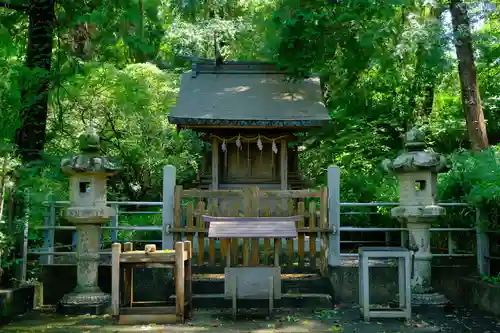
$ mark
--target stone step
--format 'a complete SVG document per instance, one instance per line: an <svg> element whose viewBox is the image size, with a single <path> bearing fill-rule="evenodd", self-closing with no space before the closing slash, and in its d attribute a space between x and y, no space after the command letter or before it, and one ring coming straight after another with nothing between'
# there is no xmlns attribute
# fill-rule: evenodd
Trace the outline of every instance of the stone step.
<svg viewBox="0 0 500 333"><path fill-rule="evenodd" d="M310 276L303 278L290 278L282 277L282 293L305 294L313 294L330 293L330 285L328 279L317 276ZM192 285L193 287L193 293L201 295L204 294L224 293L224 277L220 278L201 278L193 279Z"/></svg>
<svg viewBox="0 0 500 333"><path fill-rule="evenodd" d="M326 293L331 294L331 286L329 280L325 278L318 276L314 276L314 277L294 279L282 279L282 293L305 294L321 294Z"/></svg>
<svg viewBox="0 0 500 333"><path fill-rule="evenodd" d="M274 308L294 308L329 309L333 307L332 297L328 294L315 293L305 294L288 294L283 294L281 300L275 300ZM232 307L232 300L225 298L223 293L210 294L193 294L193 304L194 308L206 309L213 308L223 309ZM268 304L267 300L238 300L237 304L238 308L266 308ZM173 303L175 302L175 295L172 295L169 300Z"/></svg>

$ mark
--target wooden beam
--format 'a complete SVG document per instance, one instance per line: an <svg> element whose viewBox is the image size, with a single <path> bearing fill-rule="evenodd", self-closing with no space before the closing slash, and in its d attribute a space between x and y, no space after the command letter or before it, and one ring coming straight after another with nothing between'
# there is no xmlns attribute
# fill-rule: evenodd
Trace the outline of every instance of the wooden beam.
<svg viewBox="0 0 500 333"><path fill-rule="evenodd" d="M280 164L281 186L281 190L288 190L288 158L287 153L288 147L287 140L285 139L281 139L281 143L280 158L281 159Z"/></svg>
<svg viewBox="0 0 500 333"><path fill-rule="evenodd" d="M298 235L294 221L265 221L253 222L223 221L210 222L208 236L210 238L251 238L255 239L262 238L294 238Z"/></svg>
<svg viewBox="0 0 500 333"><path fill-rule="evenodd" d="M267 126L263 125L247 126L223 125L176 125L183 129L190 129L194 130L209 129L215 129L224 128L235 129L236 127L239 129L273 129L288 130L292 130L296 132L301 132L306 131L310 129L316 128L320 128L322 126Z"/></svg>
<svg viewBox="0 0 500 333"><path fill-rule="evenodd" d="M219 143L217 138L212 138L212 190L217 190L219 186Z"/></svg>

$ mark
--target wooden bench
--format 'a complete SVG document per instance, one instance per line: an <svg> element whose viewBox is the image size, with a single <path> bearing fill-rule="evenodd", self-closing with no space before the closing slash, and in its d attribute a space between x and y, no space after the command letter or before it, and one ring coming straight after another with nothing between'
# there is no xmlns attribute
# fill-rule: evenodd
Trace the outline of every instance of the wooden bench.
<svg viewBox="0 0 500 333"><path fill-rule="evenodd" d="M190 318L192 313L192 278L191 274L192 258L192 245L190 241L175 243L175 250L156 251L154 246L146 245L146 250L138 251L132 251L132 243L125 243L123 253L119 243L113 243L112 248L112 313L115 319L121 324L177 323L176 322L184 323L185 319ZM135 268L168 268L174 266L176 306L147 306L158 302L133 302L133 272ZM119 289L123 281L122 291ZM120 293L123 297L120 302Z"/></svg>
<svg viewBox="0 0 500 333"><path fill-rule="evenodd" d="M274 266L255 266L231 267L231 248L227 246L225 276L225 299L232 299L232 304L233 318L236 318L237 310L237 299L267 299L269 303L269 315L272 316L275 299L281 299L281 269L279 265L279 260L281 248L281 238L297 238L296 221L301 219L301 216L289 217L275 217L271 218L265 217L262 218L254 217L247 218L243 217L215 217L203 216L204 220L209 223L209 238L229 239L236 238L274 238Z"/></svg>

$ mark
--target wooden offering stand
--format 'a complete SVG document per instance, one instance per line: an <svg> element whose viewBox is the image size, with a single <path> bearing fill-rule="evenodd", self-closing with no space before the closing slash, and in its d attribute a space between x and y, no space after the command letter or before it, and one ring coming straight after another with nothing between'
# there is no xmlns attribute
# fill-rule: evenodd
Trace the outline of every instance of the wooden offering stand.
<svg viewBox="0 0 500 333"><path fill-rule="evenodd" d="M217 238L226 240L246 238L251 239L255 239L266 238L274 240L274 265L268 266L264 266L260 265L256 266L245 265L237 267L231 266L231 251L230 246L227 246L227 259L225 271L225 299L232 299L232 310L233 318L236 319L237 309L237 299L269 300L269 317L273 314L274 303L275 299L281 299L281 270L279 260L281 248L281 238L297 238L296 222L302 218L301 216L279 217L221 217L203 216L204 221L209 222L209 238Z"/></svg>
<svg viewBox="0 0 500 333"><path fill-rule="evenodd" d="M155 323L162 324L179 322L184 323L185 319L190 318L192 313L192 246L190 241L175 243L175 250L164 250L156 251L155 245L146 245L145 250L137 251L132 251L132 243L125 243L122 251L121 244L115 242L112 246L112 314L119 324L144 324ZM168 268L174 266L176 306L147 306L159 302L133 302L133 269L138 268ZM120 302L120 285L123 281L122 299ZM134 304L140 305L134 308ZM121 274L123 270L123 279Z"/></svg>

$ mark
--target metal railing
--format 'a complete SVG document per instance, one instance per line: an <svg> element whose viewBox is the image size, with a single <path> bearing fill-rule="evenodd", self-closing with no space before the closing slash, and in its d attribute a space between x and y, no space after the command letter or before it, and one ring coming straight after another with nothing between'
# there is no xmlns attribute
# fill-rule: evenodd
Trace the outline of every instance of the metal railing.
<svg viewBox="0 0 500 333"><path fill-rule="evenodd" d="M488 233L475 228L432 228L430 232L448 232L448 238L447 253L433 253L433 257L477 257L478 272L485 275L489 275L489 261L496 258L489 256L489 246ZM57 208L67 206L69 201L58 201L56 202L47 202L48 212L43 226L34 227L44 232L44 243L42 248L28 249L24 254L26 264L27 255L39 255L42 264L54 264L54 256L73 256L77 253L73 251L58 252L56 248L74 248L76 244L76 227L56 225L57 219ZM162 225L134 226L119 226L120 216L129 215L157 215L162 214L162 210L154 211L124 211L119 208L135 206L162 208L163 202L125 202L111 201L107 203L116 209L117 213L111 220L110 226L103 226L102 230L111 230L111 242L118 242L118 230L144 232L148 231L167 232L166 226ZM365 232L385 232L385 243L389 245L391 233L399 232L401 238L400 245L406 246L408 228L389 228L340 226L340 233ZM455 232L468 232L476 234L476 253L457 253L453 236ZM55 230L75 231L72 245L54 246ZM346 202L340 203L340 207L396 207L399 203L380 202L358 203ZM469 207L463 203L438 203L444 207ZM340 253L341 258L356 257L358 253ZM367 214L366 212L341 212L341 215L348 215ZM340 240L340 244L357 243L359 241ZM162 240L139 240L145 242L153 242L160 243ZM101 251L101 255L110 255L109 251ZM479 219L479 211L476 210L476 223ZM375 211L368 214L381 214Z"/></svg>

